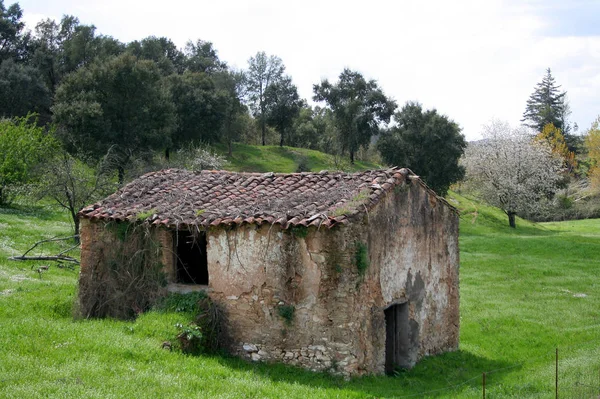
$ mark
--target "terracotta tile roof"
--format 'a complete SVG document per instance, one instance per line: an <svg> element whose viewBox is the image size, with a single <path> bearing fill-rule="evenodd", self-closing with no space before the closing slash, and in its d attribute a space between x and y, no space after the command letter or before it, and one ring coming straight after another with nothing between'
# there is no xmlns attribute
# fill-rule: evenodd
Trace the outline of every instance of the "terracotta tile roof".
<svg viewBox="0 0 600 399"><path fill-rule="evenodd" d="M126 185L122 189L103 200L81 210L77 216L94 220L122 221L143 219L152 224L173 227L181 225L215 226L248 223L260 224L264 223L279 224L284 228L298 225L305 226L311 225L329 227L346 223L354 217L366 211L376 204L382 196L396 185L402 184L411 178L419 179L408 169L393 168L386 170L376 170L354 173L332 172L280 174L239 173L224 171L203 171L198 173L182 170L170 169L149 173Z"/></svg>

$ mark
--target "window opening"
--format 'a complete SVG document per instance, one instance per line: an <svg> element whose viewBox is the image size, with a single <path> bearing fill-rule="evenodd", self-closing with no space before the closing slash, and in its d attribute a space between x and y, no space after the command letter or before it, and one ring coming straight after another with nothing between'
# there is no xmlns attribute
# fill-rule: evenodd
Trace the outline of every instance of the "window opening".
<svg viewBox="0 0 600 399"><path fill-rule="evenodd" d="M207 241L205 232L199 232L195 234L180 231L178 237L176 237L177 271L177 283L189 284L208 285L209 280L207 260Z"/></svg>

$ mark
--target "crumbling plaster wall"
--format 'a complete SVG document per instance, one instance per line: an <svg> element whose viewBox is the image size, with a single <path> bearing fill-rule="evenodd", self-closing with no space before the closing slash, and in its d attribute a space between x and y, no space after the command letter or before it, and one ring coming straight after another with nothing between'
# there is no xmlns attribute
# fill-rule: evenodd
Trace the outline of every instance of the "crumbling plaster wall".
<svg viewBox="0 0 600 399"><path fill-rule="evenodd" d="M407 302L409 307L409 338L413 347L410 353L409 363L414 365L421 357L458 349L459 339L459 259L458 236L459 218L455 211L429 191L422 188L417 180L407 185L395 187L394 194L384 198L370 218L369 229L369 250L372 263L380 266L372 269L373 279L378 281L380 294L373 303L374 308L384 309L393 304ZM378 328L373 330L373 355L371 367L375 370L382 371L385 363L385 328ZM384 312L374 312L373 326L385 325Z"/></svg>
<svg viewBox="0 0 600 399"><path fill-rule="evenodd" d="M225 309L232 352L257 360L277 360L318 370L330 369L346 374L383 373L385 360L385 326L384 309L393 303L409 302L413 345L413 363L423 356L458 348L458 216L416 181L397 187L361 220L346 227L330 229L310 228L302 234L282 230L276 226L244 226L227 230L214 228L208 232L209 295ZM359 273L355 263L357 242L367 243L370 265L364 274ZM286 320L277 312L280 306L293 306L295 310L292 320Z"/></svg>

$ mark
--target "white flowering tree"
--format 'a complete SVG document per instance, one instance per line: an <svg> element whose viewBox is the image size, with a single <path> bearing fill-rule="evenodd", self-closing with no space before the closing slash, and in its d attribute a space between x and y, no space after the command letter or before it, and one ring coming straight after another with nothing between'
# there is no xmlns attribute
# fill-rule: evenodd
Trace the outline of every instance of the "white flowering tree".
<svg viewBox="0 0 600 399"><path fill-rule="evenodd" d="M516 228L515 217L526 212L535 212L540 209L545 199L551 197L555 192L560 176L561 160L554 155L547 144L533 140L534 132L523 126L513 129L508 123L495 120L483 128L483 140L469 144L463 158L467 179L475 183L479 195L488 203L501 209L507 214L510 227Z"/></svg>

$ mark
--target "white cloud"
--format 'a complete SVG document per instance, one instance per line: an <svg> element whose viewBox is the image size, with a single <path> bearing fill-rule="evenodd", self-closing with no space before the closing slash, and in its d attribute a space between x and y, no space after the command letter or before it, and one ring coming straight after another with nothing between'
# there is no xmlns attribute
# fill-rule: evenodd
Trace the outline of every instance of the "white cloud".
<svg viewBox="0 0 600 399"><path fill-rule="evenodd" d="M477 138L481 126L493 117L504 119L513 124L519 123L527 99L547 67L551 67L558 84L568 91L574 120L583 128L588 126L600 111L595 94L600 90L600 37L564 37L547 35L550 25L547 6L541 14L542 4L537 2L469 1L322 1L286 2L271 0L249 1L208 1L106 0L102 2L87 0L60 0L43 5L36 0L20 1L28 23L38 15L75 14L84 24L96 24L99 33L111 35L125 42L152 35L169 37L180 47L188 40L202 39L213 42L221 58L233 66L243 68L250 56L261 50L281 57L303 96L312 97L312 85L324 78L335 80L344 67L360 70L366 77L378 80L386 93L402 104L408 100L418 100L426 107L434 107L460 124L469 139Z"/></svg>

